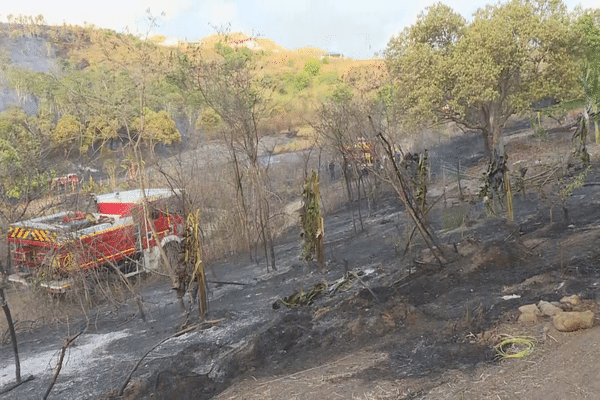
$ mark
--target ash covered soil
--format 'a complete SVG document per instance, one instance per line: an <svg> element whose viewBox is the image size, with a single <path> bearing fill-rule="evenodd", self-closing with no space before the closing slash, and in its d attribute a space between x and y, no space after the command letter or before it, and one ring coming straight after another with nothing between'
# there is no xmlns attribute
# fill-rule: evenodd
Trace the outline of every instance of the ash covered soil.
<svg viewBox="0 0 600 400"><path fill-rule="evenodd" d="M408 236L406 212L392 193L382 195L374 205L362 204L362 230L355 209L356 233L349 205L325 212L326 272L300 262L299 228L292 228L276 247L278 271L267 271L265 263L241 258L212 263L207 271L208 279L242 284L210 284L208 322L200 323L193 318L187 324L193 328L164 342L145 357L121 396L126 399L530 399L594 398L599 389L600 328L566 334L554 330L547 319L526 326L517 321L519 306L576 294L583 300L582 308L598 312L597 294L600 281L600 192L600 162L595 145L589 144L593 162L583 187L576 189L568 199L569 222L565 221L556 191L547 189L560 175L548 174L564 163L572 149L570 128L555 129L542 139L534 136L516 124L506 142L515 184L520 167L527 167L525 190L514 194L515 223L507 223L505 215L489 215L476 195L485 166L480 137L474 134L455 138L451 143L429 148L433 167L428 201L435 204L428 216L442 243L448 261L441 269L415 235L413 246L405 253ZM41 399L51 381L64 338L88 327L68 349L50 399L118 398L117 392L137 362L155 345L181 331L185 321L170 285L152 279L138 283L146 316L143 322L133 299L120 305L104 304L88 314L19 331L22 376L34 375L35 379L3 395L10 399ZM303 289L308 292L321 282L330 285L347 275L350 270L357 274L334 293L321 292L312 305L288 308L277 301ZM495 358L494 345L507 336L528 336L536 343L532 354L524 358L501 360ZM11 344L5 341L0 350L0 390L14 381L14 365ZM344 190L339 180L322 183L322 191ZM459 191L453 168L460 168L463 177ZM571 178L582 171L570 171Z"/></svg>

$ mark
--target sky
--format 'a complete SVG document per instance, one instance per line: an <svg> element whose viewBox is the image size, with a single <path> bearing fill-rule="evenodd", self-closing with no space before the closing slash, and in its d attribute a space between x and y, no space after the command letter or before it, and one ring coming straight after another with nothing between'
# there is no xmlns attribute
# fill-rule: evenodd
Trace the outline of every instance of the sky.
<svg viewBox="0 0 600 400"><path fill-rule="evenodd" d="M152 32L184 40L198 40L226 27L232 32L242 32L250 36L267 38L289 50L313 45L327 51L343 53L344 57L359 59L371 58L378 52L384 50L391 37L414 23L419 13L438 1L434 0L403 1L399 0L163 0L131 0L75 1L22 0L18 1L4 1L0 6L0 22L7 22L7 15L43 15L49 25L69 24L74 25L92 24L99 27L145 35L149 29L145 11L149 9L160 25L153 28ZM496 0L442 0L449 6L469 20L476 10ZM600 0L562 0L571 12L578 3L585 8L600 8Z"/></svg>

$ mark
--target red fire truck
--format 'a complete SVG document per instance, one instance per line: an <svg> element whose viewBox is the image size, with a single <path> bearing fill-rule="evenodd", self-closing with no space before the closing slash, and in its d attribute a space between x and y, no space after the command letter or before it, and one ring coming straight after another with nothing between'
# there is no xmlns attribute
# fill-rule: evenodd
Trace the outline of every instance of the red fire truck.
<svg viewBox="0 0 600 400"><path fill-rule="evenodd" d="M10 226L8 236L14 273L9 276L9 281L24 285L36 283L54 292L65 292L73 283L73 273L102 268L118 268L129 277L145 271L156 271L161 267L161 260L158 245L168 248L172 242L180 243L184 228L184 222L179 208L180 191L168 189L145 189L145 196L148 201L148 210L144 198L144 193L138 189L95 196L98 211L93 213L73 212L62 212L15 223ZM152 234L151 221L154 225L157 238Z"/></svg>
<svg viewBox="0 0 600 400"><path fill-rule="evenodd" d="M371 141L363 137L359 137L354 146L347 146L342 149L342 152L345 162L351 163L355 163L362 168L370 168L376 165L380 165L381 159L378 154Z"/></svg>

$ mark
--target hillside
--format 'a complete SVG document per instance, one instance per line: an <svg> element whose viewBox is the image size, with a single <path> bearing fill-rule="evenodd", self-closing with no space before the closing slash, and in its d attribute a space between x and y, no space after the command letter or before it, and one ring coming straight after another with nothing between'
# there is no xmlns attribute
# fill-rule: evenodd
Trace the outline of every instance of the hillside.
<svg viewBox="0 0 600 400"><path fill-rule="evenodd" d="M599 149L592 149L592 165L585 180L590 183L576 190L568 200L571 222L563 221L559 208L547 194L557 158L562 159L572 151L570 126L560 126L540 140L530 129L511 128L506 147L515 156L510 165L529 168L526 185L515 197L515 223L508 223L504 215L487 215L481 201L474 200L467 194L476 190L485 167L477 155L484 147L480 135L468 135L430 148L435 166L462 164L465 168L461 189L456 179L436 167L429 185L430 218L444 244L448 262L441 267L432 261L423 244L415 240L409 254L401 255L410 231L405 210L390 192L384 192L376 205L364 202L363 230L353 231L353 206L335 199L344 191L341 179L323 180L322 191L326 213L325 227L327 268L321 273L297 260L300 252L297 228L292 227L277 244L278 271L265 271L263 258L256 262L234 257L210 263L210 316L205 322L187 320L179 313L169 284L152 280L137 282L149 319L142 321L132 297L97 306L84 315L74 299L40 301L15 287L8 293L23 343L21 347L22 374L36 377L7 394L16 398L39 398L52 379L57 354L66 336L85 330L69 350L51 398L121 398L117 392L144 354L122 398L273 399L470 399L514 398L533 399L594 398L598 380L588 379L598 360L596 349L600 344L599 327L579 332L558 332L547 317L528 323L518 322L519 306L576 294L582 299L579 309L598 311L599 253L594 246L599 237L596 181L600 180ZM502 338L524 335L535 343L532 354L519 358L497 359L494 347ZM312 304L287 308L278 301L301 291L307 292L324 284L330 291L316 296ZM12 381L11 348L7 343L0 350L0 390ZM278 174L291 166L300 170L303 159L277 164ZM563 178L572 179L579 172L573 171ZM536 187L537 180L542 180L547 187ZM440 192L445 196L435 204Z"/></svg>
<svg viewBox="0 0 600 400"><path fill-rule="evenodd" d="M6 24L0 24L0 60L4 60L4 78L0 84L0 112L7 109L10 104L20 104L30 116L38 114L40 107L53 115L51 135L58 120L66 114L79 115L80 124L86 124L97 116L98 105L87 104L92 97L104 102L130 102L129 116L125 117L130 125L135 116L134 109L136 102L133 97L118 99L114 95L128 86L135 88L140 54L133 54L141 41L135 37L93 27L24 25L19 29L14 29ZM199 93L185 93L168 78L175 67L173 54L199 56L206 62L218 58L215 47L218 43L236 49L242 48L250 49L253 55L254 70L257 77L266 77L273 83L268 106L274 110L261 126L267 134L289 131L299 131L310 137L316 109L340 87L352 82L353 88L374 87L373 77L381 81L384 66L382 60L358 60L324 57L326 50L309 47L289 50L266 38L251 38L239 32L226 35L212 35L196 41L183 42L164 37L150 37L146 51L161 70L152 71L152 89L147 91L151 96L146 103L153 111L167 110L186 143L202 135L205 128L198 125L198 116L190 110L191 102L199 103ZM305 75L304 66L312 60L318 62L321 69L314 75ZM124 118L113 115L116 111L102 111L100 116L103 120ZM92 91L88 94L83 93L77 101L72 95L78 90L73 85ZM122 138L123 133L109 133L113 139ZM92 143L80 146L80 150L88 149ZM124 130L124 121L114 123ZM111 103L100 107L106 110L112 108ZM111 82L99 83L112 75Z"/></svg>

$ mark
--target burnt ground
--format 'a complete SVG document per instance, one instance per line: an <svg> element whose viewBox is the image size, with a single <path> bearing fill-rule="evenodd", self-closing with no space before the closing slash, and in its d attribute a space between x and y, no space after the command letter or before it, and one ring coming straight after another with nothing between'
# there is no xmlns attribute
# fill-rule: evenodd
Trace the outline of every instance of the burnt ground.
<svg viewBox="0 0 600 400"><path fill-rule="evenodd" d="M543 175L563 164L572 147L569 128L557 129L542 138L531 136L528 130L517 125L506 142L513 171L528 166L524 192L515 193L515 223L507 223L504 215L489 214L475 195L484 166L479 135L466 135L439 147L432 147L432 179L429 202L437 201L429 217L444 247L447 263L440 269L418 238L404 255L409 230L404 209L391 193L383 195L370 209L363 205L363 230L354 231L349 206L327 211L325 224L327 268L323 273L299 261L298 228L292 228L276 247L278 270L267 272L264 264L236 258L212 264L209 279L240 283L244 285L210 285L210 323L170 339L148 354L135 373L123 397L129 399L149 398L240 399L530 399L591 398L600 384L596 376L600 331L596 327L587 331L565 334L553 330L546 320L534 325L518 324L518 306L542 300L554 301L575 293L583 299L583 308L598 311L597 295L600 282L600 254L595 245L600 234L600 194L595 183L600 182L599 152L591 144L592 166L586 177L587 185L575 190L568 199L569 221L565 221L555 191L546 189L562 175ZM181 330L184 321L173 293L165 283L150 279L139 284L147 320L141 320L134 302L106 304L83 316L72 315L68 321L58 318L19 332L22 376L35 375L35 379L6 394L4 398L41 398L51 380L56 360L65 337L88 327L69 349L62 370L49 399L112 398L138 360L156 344ZM344 276L349 269L360 275L333 294L322 293L311 306L273 308L277 300L320 283L330 284ZM493 346L506 335L531 336L536 350L527 358L500 361L495 356ZM0 388L14 380L12 349L6 342L0 349ZM460 161L462 178L460 196L453 167ZM341 190L340 182L323 183L323 192ZM566 177L581 173L573 170Z"/></svg>

